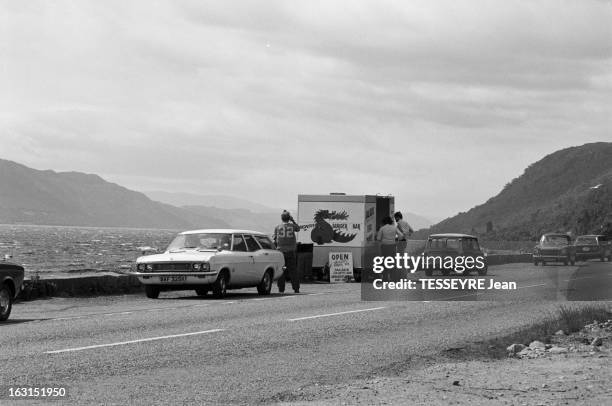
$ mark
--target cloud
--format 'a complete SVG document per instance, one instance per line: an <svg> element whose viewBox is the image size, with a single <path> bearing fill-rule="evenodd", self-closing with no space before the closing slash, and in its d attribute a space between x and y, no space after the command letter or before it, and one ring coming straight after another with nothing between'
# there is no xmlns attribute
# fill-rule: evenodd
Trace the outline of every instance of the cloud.
<svg viewBox="0 0 612 406"><path fill-rule="evenodd" d="M612 79L612 8L608 1L485 1L464 2L448 1L333 1L153 1L9 2L0 4L0 58L3 62L0 80L0 131L5 157L39 168L94 172L132 188L243 194L270 206L290 207L298 193L338 191L395 194L405 210L445 216L483 202L531 163L558 148L609 138ZM480 186L476 191L462 192L457 185L467 180Z"/></svg>

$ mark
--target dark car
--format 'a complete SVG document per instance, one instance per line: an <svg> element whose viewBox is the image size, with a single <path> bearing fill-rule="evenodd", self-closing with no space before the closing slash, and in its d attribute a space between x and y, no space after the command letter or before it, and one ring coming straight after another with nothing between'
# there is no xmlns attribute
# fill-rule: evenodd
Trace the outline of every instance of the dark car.
<svg viewBox="0 0 612 406"><path fill-rule="evenodd" d="M572 244L570 236L566 234L558 233L548 233L543 235L542 236L538 244L534 247L533 256L533 261L536 266L541 263L543 266L550 262L556 262L566 265L570 264L574 266L576 258L575 248Z"/></svg>
<svg viewBox="0 0 612 406"><path fill-rule="evenodd" d="M430 235L427 241L424 252L424 258L428 263L423 268L427 276L431 276L434 270L440 270L443 275L448 275L453 271L467 276L472 271L477 271L479 275L486 275L488 268L485 255L480 247L477 237L470 235L449 233L447 234L436 234ZM452 268L440 266L440 262L435 259L440 257L443 266L450 256L455 264Z"/></svg>
<svg viewBox="0 0 612 406"><path fill-rule="evenodd" d="M0 261L0 321L4 321L8 319L10 315L14 299L16 298L21 289L24 278L24 268L19 265L5 261Z"/></svg>
<svg viewBox="0 0 612 406"><path fill-rule="evenodd" d="M602 235L583 235L577 237L574 243L575 247L576 257L577 260L584 261L590 259L599 259L603 261L607 260L610 261L612 256L612 248L606 236Z"/></svg>

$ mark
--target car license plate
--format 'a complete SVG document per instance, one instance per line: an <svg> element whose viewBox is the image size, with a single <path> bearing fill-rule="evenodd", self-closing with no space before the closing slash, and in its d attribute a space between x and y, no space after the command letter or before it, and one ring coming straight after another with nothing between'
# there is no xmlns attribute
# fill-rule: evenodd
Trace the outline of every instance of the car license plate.
<svg viewBox="0 0 612 406"><path fill-rule="evenodd" d="M582 251L583 250L585 252L586 252L590 251L590 247L583 247Z"/></svg>
<svg viewBox="0 0 612 406"><path fill-rule="evenodd" d="M187 280L187 277L184 275L178 275L176 276L160 276L160 282L183 282Z"/></svg>

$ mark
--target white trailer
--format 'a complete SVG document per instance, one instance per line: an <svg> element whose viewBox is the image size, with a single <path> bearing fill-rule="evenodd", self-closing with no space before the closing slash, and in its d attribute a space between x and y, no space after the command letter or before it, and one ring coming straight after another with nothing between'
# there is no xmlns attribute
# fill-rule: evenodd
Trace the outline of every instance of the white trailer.
<svg viewBox="0 0 612 406"><path fill-rule="evenodd" d="M298 242L304 244L313 244L313 270L327 278L329 252L348 252L352 253L355 280L360 281L362 269L372 269L373 257L379 255L379 244L375 238L377 231L382 225L382 219L387 216L392 216L394 209L394 196L364 195L349 195L337 193L326 195L298 195L298 222L300 229L298 236Z"/></svg>

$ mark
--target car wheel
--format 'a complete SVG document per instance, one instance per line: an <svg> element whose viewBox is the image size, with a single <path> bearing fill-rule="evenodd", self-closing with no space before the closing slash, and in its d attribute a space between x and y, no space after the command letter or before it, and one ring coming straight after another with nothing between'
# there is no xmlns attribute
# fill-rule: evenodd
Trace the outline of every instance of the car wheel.
<svg viewBox="0 0 612 406"><path fill-rule="evenodd" d="M260 295L269 295L271 291L272 287L272 277L270 271L266 271L264 274L260 283L257 287L257 290Z"/></svg>
<svg viewBox="0 0 612 406"><path fill-rule="evenodd" d="M488 270L488 267L486 267L482 269L478 269L478 274L479 276L483 276L487 274Z"/></svg>
<svg viewBox="0 0 612 406"><path fill-rule="evenodd" d="M538 261L534 261L534 265L537 266L539 265L539 262Z"/></svg>
<svg viewBox="0 0 612 406"><path fill-rule="evenodd" d="M159 297L160 289L158 286L150 285L145 285L145 292L147 297L152 299L156 299Z"/></svg>
<svg viewBox="0 0 612 406"><path fill-rule="evenodd" d="M8 319L10 315L12 307L12 303L13 299L12 293L8 286L4 285L0 288L0 321L4 321Z"/></svg>
<svg viewBox="0 0 612 406"><path fill-rule="evenodd" d="M221 299L225 297L227 292L227 284L228 280L227 273L225 272L221 272L218 277L213 286L213 296L218 299Z"/></svg>
<svg viewBox="0 0 612 406"><path fill-rule="evenodd" d="M602 257L600 258L601 262L603 262L607 259L604 257Z"/></svg>
<svg viewBox="0 0 612 406"><path fill-rule="evenodd" d="M205 288L196 288L195 291L198 296L205 296L207 295L209 290Z"/></svg>

